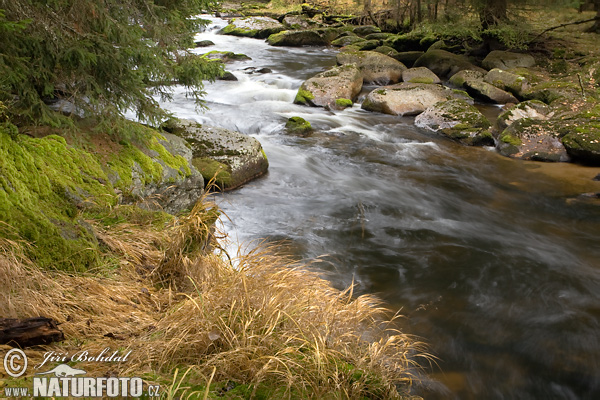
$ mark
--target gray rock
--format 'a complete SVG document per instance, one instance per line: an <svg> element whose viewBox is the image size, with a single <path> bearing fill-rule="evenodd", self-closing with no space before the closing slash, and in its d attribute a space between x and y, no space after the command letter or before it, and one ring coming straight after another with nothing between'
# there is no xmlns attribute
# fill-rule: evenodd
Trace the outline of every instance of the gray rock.
<svg viewBox="0 0 600 400"><path fill-rule="evenodd" d="M217 78L218 80L229 81L238 81L238 79L234 74L229 71L225 71L221 77Z"/></svg>
<svg viewBox="0 0 600 400"><path fill-rule="evenodd" d="M203 175L206 180L212 179L216 174L218 186L224 190L236 188L248 181L266 173L268 166L268 161L259 141L252 137L230 130L200 124L190 120L178 120L171 123L168 129L172 130L174 134L184 139L191 148L192 164Z"/></svg>
<svg viewBox="0 0 600 400"><path fill-rule="evenodd" d="M422 83L437 84L442 83L438 76L433 73L432 71L425 67L418 67L416 68L412 68L402 71L402 79L404 82L417 83Z"/></svg>
<svg viewBox="0 0 600 400"><path fill-rule="evenodd" d="M546 104L536 100L522 102L501 113L498 117L496 124L497 129L501 132L505 130L509 126L516 121L520 119L527 118L534 120L546 120L553 115L551 108Z"/></svg>
<svg viewBox="0 0 600 400"><path fill-rule="evenodd" d="M396 59L396 57L399 53L394 49L388 46L380 46L376 48L375 47L374 51L386 55L395 59Z"/></svg>
<svg viewBox="0 0 600 400"><path fill-rule="evenodd" d="M283 24L292 29L307 29L312 26L316 25L316 22L309 19L304 16L300 15L294 15L288 14L282 20Z"/></svg>
<svg viewBox="0 0 600 400"><path fill-rule="evenodd" d="M551 122L538 120L529 118L521 118L512 123L499 135L497 147L500 154L508 157L526 160L552 162L564 162L570 160L567 152L556 132Z"/></svg>
<svg viewBox="0 0 600 400"><path fill-rule="evenodd" d="M309 79L302 84L294 101L297 104L336 108L336 100L344 99L353 100L359 95L363 82L362 74L355 64L349 64L330 69L330 70L319 74Z"/></svg>
<svg viewBox="0 0 600 400"><path fill-rule="evenodd" d="M511 93L521 99L523 94L530 86L528 81L525 77L506 71L495 68L488 72L484 78L484 81L498 88Z"/></svg>
<svg viewBox="0 0 600 400"><path fill-rule="evenodd" d="M518 101L512 94L496 87L484 81L484 74L479 71L464 70L458 72L450 78L449 83L459 88L466 90L468 94L475 98L485 101L500 104L513 103L517 103Z"/></svg>
<svg viewBox="0 0 600 400"><path fill-rule="evenodd" d="M215 43L209 40L201 40L203 41L199 41L195 42L195 46L198 47L207 47L215 45Z"/></svg>
<svg viewBox="0 0 600 400"><path fill-rule="evenodd" d="M422 51L408 51L406 52L400 52L394 55L390 55L390 56L406 65L408 67L412 67L418 58L419 59L422 55L426 54Z"/></svg>
<svg viewBox="0 0 600 400"><path fill-rule="evenodd" d="M523 68L529 68L535 66L535 60L532 56L527 54L510 52L506 51L494 50L488 54L482 63L483 67L489 70L496 68L500 69Z"/></svg>
<svg viewBox="0 0 600 400"><path fill-rule="evenodd" d="M468 58L445 51L446 50L435 50L428 51L416 60L413 67L419 67L423 66L428 68L440 77L450 77L462 70L470 70L479 71L483 73L488 72L471 63Z"/></svg>
<svg viewBox="0 0 600 400"><path fill-rule="evenodd" d="M402 83L395 85L382 87L369 92L361 107L366 110L384 113L394 115L416 115L421 113L436 103L463 96L462 95L440 85L413 83Z"/></svg>
<svg viewBox="0 0 600 400"><path fill-rule="evenodd" d="M399 82L402 76L402 72L407 68L403 64L396 60L381 53L370 51L351 51L347 52L340 52L336 57L337 63L340 65L356 64L362 73L363 81L367 83L386 84Z"/></svg>
<svg viewBox="0 0 600 400"><path fill-rule="evenodd" d="M343 36L339 38L334 40L331 44L334 46L338 47L342 47L354 44L361 42L365 42L365 39L361 38L357 36Z"/></svg>
<svg viewBox="0 0 600 400"><path fill-rule="evenodd" d="M490 129L490 122L474 106L469 104L463 100L450 100L435 104L416 117L415 122L416 126L440 133L465 145L493 145L494 141Z"/></svg>

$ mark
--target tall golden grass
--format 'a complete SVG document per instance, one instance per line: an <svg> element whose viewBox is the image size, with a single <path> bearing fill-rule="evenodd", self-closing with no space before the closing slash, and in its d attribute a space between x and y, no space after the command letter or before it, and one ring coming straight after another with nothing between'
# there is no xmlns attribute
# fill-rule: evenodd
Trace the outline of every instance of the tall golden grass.
<svg viewBox="0 0 600 400"><path fill-rule="evenodd" d="M118 257L121 266L116 270L83 276L38 270L24 255L22 248L28 244L0 239L0 305L5 317L22 318L43 315L59 321L67 339L63 342L28 352L31 365L37 365L45 351L72 352L83 349L95 353L106 347L132 351L128 362L119 364L85 364L89 376L146 376L150 380L170 383L164 393L165 398L212 398L226 395L222 388L217 394L214 383L223 382L248 388L242 398L264 397L266 392L273 398L357 398L388 399L407 398L418 358L426 357L420 344L393 328L395 319L373 296L354 296L352 290L337 291L315 273L265 248L260 248L232 259L223 257L214 239L213 224L219 211L202 198L189 214L175 219L167 228L154 228L148 224L120 224L107 228L96 221L89 221L109 254Z"/></svg>

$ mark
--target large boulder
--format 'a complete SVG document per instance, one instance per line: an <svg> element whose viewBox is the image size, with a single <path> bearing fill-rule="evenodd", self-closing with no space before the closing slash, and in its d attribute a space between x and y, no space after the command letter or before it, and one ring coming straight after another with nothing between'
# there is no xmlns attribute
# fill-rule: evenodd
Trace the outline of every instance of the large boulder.
<svg viewBox="0 0 600 400"><path fill-rule="evenodd" d="M553 126L552 122L529 118L523 118L517 120L509 125L505 130L499 134L497 148L500 153L505 156L526 160L553 162L568 161L569 159L567 152Z"/></svg>
<svg viewBox="0 0 600 400"><path fill-rule="evenodd" d="M382 87L371 91L363 102L362 108L369 111L379 112L394 115L416 115L424 111L438 102L444 101L455 98L464 98L464 94L456 92L440 85L413 83L402 83L395 85Z"/></svg>
<svg viewBox="0 0 600 400"><path fill-rule="evenodd" d="M310 19L305 17L306 16L289 14L282 19L282 23L286 26L291 29L307 29L317 24L316 22Z"/></svg>
<svg viewBox="0 0 600 400"><path fill-rule="evenodd" d="M435 50L430 50L425 53L414 62L414 67L427 67L439 77L450 77L462 70L470 70L479 71L485 73L486 71L474 65L464 56L457 55L444 50L433 49Z"/></svg>
<svg viewBox="0 0 600 400"><path fill-rule="evenodd" d="M482 114L472 105L463 100L455 99L435 104L416 117L415 122L416 126L437 132L466 145L493 145L494 141L490 129L491 125L484 115Z"/></svg>
<svg viewBox="0 0 600 400"><path fill-rule="evenodd" d="M273 46L288 46L292 47L311 46L324 46L329 44L330 40L315 30L298 30L296 31L283 31L272 35L268 37L267 42Z"/></svg>
<svg viewBox="0 0 600 400"><path fill-rule="evenodd" d="M413 67L415 63L421 56L425 54L423 51L407 51L403 52L398 52L397 54L393 55L387 54L406 65L408 68Z"/></svg>
<svg viewBox="0 0 600 400"><path fill-rule="evenodd" d="M366 25L364 26L359 26L353 29L353 33L360 36L365 36L376 33L381 33L381 29L375 26L371 25Z"/></svg>
<svg viewBox="0 0 600 400"><path fill-rule="evenodd" d="M350 64L332 68L309 79L302 84L293 103L315 106L334 108L344 108L337 105L339 99L353 100L357 97L361 90L363 82L362 74L355 64Z"/></svg>
<svg viewBox="0 0 600 400"><path fill-rule="evenodd" d="M517 97L522 99L525 91L529 89L530 86L528 80L524 77L520 75L499 69L495 68L489 71L484 77L484 81L498 88L511 93Z"/></svg>
<svg viewBox="0 0 600 400"><path fill-rule="evenodd" d="M226 190L236 188L248 181L266 173L268 168L268 161L260 143L257 139L237 132L217 127L203 125L191 120L172 120L163 128L170 131L175 135L185 139L191 151L191 163L203 176L206 182L216 176L216 183L221 189Z"/></svg>
<svg viewBox="0 0 600 400"><path fill-rule="evenodd" d="M402 79L404 82L415 83L441 84L441 81L438 76L433 73L432 71L425 67L418 67L416 68L411 68L403 71L402 75Z"/></svg>
<svg viewBox="0 0 600 400"><path fill-rule="evenodd" d="M494 50L488 54L482 63L483 67L489 70L496 68L500 69L523 68L529 68L535 66L535 60L532 56L527 54L510 52L506 51Z"/></svg>
<svg viewBox="0 0 600 400"><path fill-rule="evenodd" d="M484 74L479 71L463 70L455 74L450 78L449 83L459 88L466 90L468 94L480 100L500 104L513 103L517 103L518 101L512 94L496 87L484 81Z"/></svg>
<svg viewBox="0 0 600 400"><path fill-rule="evenodd" d="M399 82L402 76L402 72L407 68L402 63L390 57L380 53L372 51L351 51L347 52L340 52L336 57L338 65L347 65L354 64L358 66L362 74L363 80L366 83L386 84Z"/></svg>
<svg viewBox="0 0 600 400"><path fill-rule="evenodd" d="M365 39L357 36L353 36L347 35L348 36L343 36L336 39L331 43L334 46L339 47L343 47L365 41Z"/></svg>
<svg viewBox="0 0 600 400"><path fill-rule="evenodd" d="M559 117L562 118L554 123L554 128L558 133L569 155L576 161L595 166L600 166L600 103L593 103L588 101L561 107L559 108L568 107L578 109L570 114L560 109L555 109L556 113L554 119Z"/></svg>
<svg viewBox="0 0 600 400"><path fill-rule="evenodd" d="M259 38L263 39L268 37L271 35L285 30L285 26L273 18L267 17L249 17L245 18L238 18L231 20L230 24L221 30L221 33L229 35L248 37Z"/></svg>
<svg viewBox="0 0 600 400"><path fill-rule="evenodd" d="M497 129L501 132L505 130L509 126L516 121L521 119L528 118L534 120L546 120L553 115L552 109L544 103L536 100L532 100L519 103L502 112L498 117L496 123Z"/></svg>

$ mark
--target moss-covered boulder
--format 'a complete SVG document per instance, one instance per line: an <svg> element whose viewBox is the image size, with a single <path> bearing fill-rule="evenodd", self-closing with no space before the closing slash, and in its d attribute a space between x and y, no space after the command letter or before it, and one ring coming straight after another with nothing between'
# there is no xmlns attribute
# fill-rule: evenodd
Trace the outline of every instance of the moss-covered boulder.
<svg viewBox="0 0 600 400"><path fill-rule="evenodd" d="M294 116L290 118L286 121L285 129L286 127L287 132L293 134L293 135L308 136L313 130L312 126L311 126L310 122L301 117Z"/></svg>
<svg viewBox="0 0 600 400"><path fill-rule="evenodd" d="M353 29L353 33L360 36L365 36L376 33L381 33L381 29L375 26L371 25L366 25L364 26L359 26Z"/></svg>
<svg viewBox="0 0 600 400"><path fill-rule="evenodd" d="M373 50L375 51L393 58L399 54L396 50L388 46L380 46L376 48Z"/></svg>
<svg viewBox="0 0 600 400"><path fill-rule="evenodd" d="M391 36L386 39L385 44L395 49L400 52L417 51L422 51L426 50L434 43L439 40L436 36L425 32L412 31L408 33Z"/></svg>
<svg viewBox="0 0 600 400"><path fill-rule="evenodd" d="M393 36L393 34L385 32L380 32L376 33L373 33L365 36L365 39L368 40L376 40L380 41L385 40L392 36Z"/></svg>
<svg viewBox="0 0 600 400"><path fill-rule="evenodd" d="M300 30L296 31L283 31L269 36L267 40L268 43L273 46L287 46L291 47L312 46L324 46L330 43L328 39L318 32L314 30Z"/></svg>
<svg viewBox="0 0 600 400"><path fill-rule="evenodd" d="M223 62L223 63L227 63L235 61L251 60L251 58L245 54L229 52L230 51L218 51L216 50L203 54L202 57L213 60L219 60Z"/></svg>
<svg viewBox="0 0 600 400"><path fill-rule="evenodd" d="M521 100L523 97L523 93L530 88L529 82L526 78L520 75L499 69L495 68L490 70L484 77L484 81L498 88L511 93Z"/></svg>
<svg viewBox="0 0 600 400"><path fill-rule="evenodd" d="M562 81L547 81L538 83L522 93L523 98L527 100L538 100L550 105L555 102L569 104L575 103L582 100L581 90L578 84Z"/></svg>
<svg viewBox="0 0 600 400"><path fill-rule="evenodd" d="M195 43L195 47L207 47L214 46L215 44L213 41L209 40L203 40L201 41L196 41Z"/></svg>
<svg viewBox="0 0 600 400"><path fill-rule="evenodd" d="M483 67L489 70L496 68L500 69L523 68L529 68L535 66L535 59L529 54L509 52L507 51L494 50L488 54L482 63Z"/></svg>
<svg viewBox="0 0 600 400"><path fill-rule="evenodd" d="M193 166L197 168L207 181L216 176L216 183L223 190L233 189L249 181L266 173L268 168L268 161L260 143L257 139L240 133L221 128L203 125L191 120L177 120L171 122L167 128L174 134L186 140L191 148Z"/></svg>
<svg viewBox="0 0 600 400"><path fill-rule="evenodd" d="M365 39L357 36L343 36L336 39L331 43L333 46L340 47L348 46L354 44L365 41Z"/></svg>
<svg viewBox="0 0 600 400"><path fill-rule="evenodd" d="M482 114L472 105L463 100L456 99L437 103L416 117L415 124L419 127L440 133L465 145L493 145L494 141L490 129L491 125L484 115Z"/></svg>
<svg viewBox="0 0 600 400"><path fill-rule="evenodd" d="M536 100L532 100L519 103L502 112L498 117L496 122L496 126L499 132L503 131L514 122L520 119L527 118L535 120L547 120L552 114L552 109L544 103Z"/></svg>
<svg viewBox="0 0 600 400"><path fill-rule="evenodd" d="M357 45L359 49L361 51L368 51L373 50L380 46L383 42L380 40L366 40L359 42L355 43L356 47Z"/></svg>
<svg viewBox="0 0 600 400"><path fill-rule="evenodd" d="M403 72L406 68L403 64L396 60L381 53L370 51L345 51L338 53L336 58L338 65L348 65L353 64L357 65L360 70L365 83L386 84L400 82Z"/></svg>
<svg viewBox="0 0 600 400"><path fill-rule="evenodd" d="M432 71L425 67L419 67L415 68L412 68L402 71L402 78L403 82L416 83L438 84L442 83L438 76L433 73Z"/></svg>
<svg viewBox="0 0 600 400"><path fill-rule="evenodd" d="M268 37L271 35L285 30L285 26L273 18L267 17L248 17L246 18L238 18L231 20L231 23L221 30L222 34L246 37L259 38L263 39Z"/></svg>
<svg viewBox="0 0 600 400"><path fill-rule="evenodd" d="M568 154L576 161L595 166L600 166L600 121L581 121L582 123L569 126L570 132L562 137L562 142L566 149Z"/></svg>
<svg viewBox="0 0 600 400"><path fill-rule="evenodd" d="M512 94L496 87L484 81L484 75L481 71L462 70L452 76L449 81L450 84L458 88L463 89L470 95L475 98L484 101L500 104L513 103L517 103L518 101Z"/></svg>
<svg viewBox="0 0 600 400"><path fill-rule="evenodd" d="M407 51L403 52L398 52L397 54L393 55L387 54L389 55L393 58L401 62L408 67L413 67L415 62L423 55L426 54L422 51Z"/></svg>
<svg viewBox="0 0 600 400"><path fill-rule="evenodd" d="M559 137L557 132L554 128L552 122L529 118L523 118L517 120L509 125L506 129L499 134L497 145L498 152L505 156L526 160L552 162L563 162L569 160L568 154Z"/></svg>
<svg viewBox="0 0 600 400"><path fill-rule="evenodd" d="M463 97L464 95L439 85L414 83L401 83L396 85L382 87L371 91L363 102L362 108L369 111L379 112L394 115L416 115L421 113L435 104L440 102L459 97Z"/></svg>
<svg viewBox="0 0 600 400"><path fill-rule="evenodd" d="M462 70L470 70L479 71L483 73L488 72L471 63L467 57L451 53L447 51L434 49L435 50L429 50L415 61L414 67L427 67L439 77L450 77Z"/></svg>
<svg viewBox="0 0 600 400"><path fill-rule="evenodd" d="M204 188L202 176L190 165L191 153L183 140L129 121L121 121L120 132L131 140L117 140L113 132L91 131L88 126L75 126L78 142L85 142L85 147L72 144L60 136L53 134L37 138L19 134L14 126L0 124L0 220L7 224L1 227L6 238L23 239L34 245L26 248L28 255L39 267L78 271L98 267L101 261L98 241L93 230L86 220L96 218L101 212L103 216L119 203L151 197L151 201L139 203L149 208L155 206L162 210L177 212L192 206L202 194Z"/></svg>
<svg viewBox="0 0 600 400"><path fill-rule="evenodd" d="M332 68L309 79L302 84L293 103L315 106L334 108L338 108L336 101L340 99L354 100L360 92L363 82L362 73L354 64L350 64Z"/></svg>

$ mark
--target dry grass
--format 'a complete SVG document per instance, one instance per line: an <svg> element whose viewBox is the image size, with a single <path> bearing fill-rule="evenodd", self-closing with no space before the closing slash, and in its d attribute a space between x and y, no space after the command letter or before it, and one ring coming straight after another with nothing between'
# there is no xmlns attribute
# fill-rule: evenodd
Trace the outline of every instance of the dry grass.
<svg viewBox="0 0 600 400"><path fill-rule="evenodd" d="M228 260L217 251L207 252L215 238L211 227L217 211L202 200L189 215L175 220L166 230L121 223L108 229L93 223L98 237L121 261L121 267L111 275L78 276L40 271L25 258L21 250L24 244L0 239L0 306L5 312L3 316L19 318L43 315L60 321L67 341L27 352L32 366L40 362L44 351L71 352L84 349L94 353L106 347L133 350L128 362L119 364L85 364L84 368L90 376L145 376L162 383L170 382L165 398L207 398L230 395L223 390L217 394L215 382L234 383L246 391L237 393L235 398L377 398L382 399L405 398L411 383L414 360L421 356L419 345L402 333L388 328L394 326L394 318L371 296L354 297L351 288L340 293L314 273L294 264L265 248Z"/></svg>

